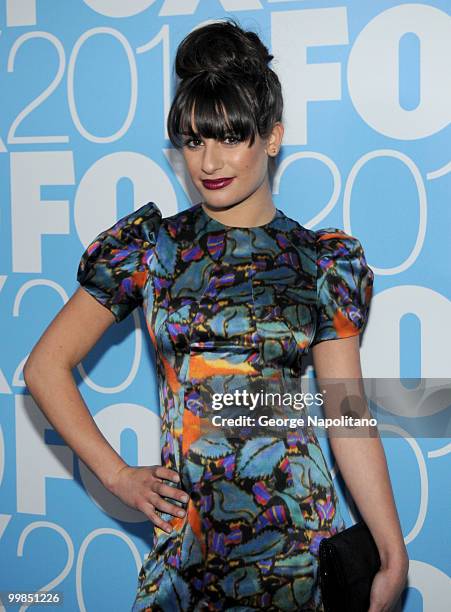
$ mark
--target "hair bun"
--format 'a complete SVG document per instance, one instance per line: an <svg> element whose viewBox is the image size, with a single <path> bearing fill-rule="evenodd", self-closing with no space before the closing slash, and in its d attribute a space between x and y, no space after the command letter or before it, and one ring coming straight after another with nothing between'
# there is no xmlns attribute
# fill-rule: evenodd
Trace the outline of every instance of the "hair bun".
<svg viewBox="0 0 451 612"><path fill-rule="evenodd" d="M175 69L179 78L184 79L192 78L205 73L221 76L231 76L237 77L241 75L258 78L262 76L273 57L257 35L251 31L244 32L232 19L210 24L208 28L200 28L191 32L181 43L178 49L175 64Z"/></svg>
<svg viewBox="0 0 451 612"><path fill-rule="evenodd" d="M182 40L177 49L174 65L179 80L167 120L168 135L173 146L180 150L194 137L222 139L231 134L252 146L258 136L264 139L269 137L275 124L282 121L283 109L283 99L281 83L275 71L268 64L273 58L257 33L245 30L233 19L210 22L192 31Z"/></svg>

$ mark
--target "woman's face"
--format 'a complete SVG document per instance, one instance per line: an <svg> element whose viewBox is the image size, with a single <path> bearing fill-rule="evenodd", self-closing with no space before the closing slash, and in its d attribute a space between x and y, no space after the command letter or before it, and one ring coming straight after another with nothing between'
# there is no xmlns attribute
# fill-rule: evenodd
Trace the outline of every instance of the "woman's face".
<svg viewBox="0 0 451 612"><path fill-rule="evenodd" d="M192 139L188 136L184 136L183 154L187 168L193 182L205 202L213 206L221 208L239 203L264 190L269 189L268 174L268 140L264 140L257 134L254 144L249 148L248 141L238 141L232 136L223 140L218 140L211 138ZM209 182L218 179L234 179L224 184L219 183L216 188ZM193 125L194 134L196 133L195 126Z"/></svg>

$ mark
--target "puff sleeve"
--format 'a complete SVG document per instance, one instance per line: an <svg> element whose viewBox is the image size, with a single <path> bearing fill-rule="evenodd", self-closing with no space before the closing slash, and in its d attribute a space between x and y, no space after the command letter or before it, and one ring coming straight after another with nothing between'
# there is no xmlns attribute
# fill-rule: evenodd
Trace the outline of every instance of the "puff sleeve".
<svg viewBox="0 0 451 612"><path fill-rule="evenodd" d="M363 248L358 239L337 228L325 228L316 231L317 304L317 323L314 337L311 343L312 346L322 341L347 337L361 333L366 325L373 288L374 273L367 264Z"/></svg>
<svg viewBox="0 0 451 612"><path fill-rule="evenodd" d="M143 302L143 290L148 278L148 264L154 248L162 218L161 211L155 203L149 202L130 214L119 219L114 225L98 234L91 242L81 256L77 273L77 282L99 302L113 313L117 324Z"/></svg>

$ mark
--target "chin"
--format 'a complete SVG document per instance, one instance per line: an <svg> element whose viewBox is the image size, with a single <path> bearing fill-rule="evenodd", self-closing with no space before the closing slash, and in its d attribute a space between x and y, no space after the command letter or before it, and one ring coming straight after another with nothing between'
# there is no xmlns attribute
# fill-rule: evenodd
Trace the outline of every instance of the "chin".
<svg viewBox="0 0 451 612"><path fill-rule="evenodd" d="M229 193L222 193L212 192L204 189L201 193L203 197L204 202L212 206L221 208L230 206L240 201L240 198L232 195Z"/></svg>
<svg viewBox="0 0 451 612"><path fill-rule="evenodd" d="M198 190L202 197L204 202L209 205L220 210L223 208L228 208L241 203L246 200L255 192L255 188L247 190L241 192L237 189L231 189L227 188L215 190L209 190L202 186Z"/></svg>

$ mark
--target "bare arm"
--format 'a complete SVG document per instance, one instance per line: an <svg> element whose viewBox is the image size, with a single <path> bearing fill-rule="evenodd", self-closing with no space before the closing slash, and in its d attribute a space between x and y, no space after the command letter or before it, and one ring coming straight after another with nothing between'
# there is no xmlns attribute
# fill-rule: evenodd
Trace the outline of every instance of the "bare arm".
<svg viewBox="0 0 451 612"><path fill-rule="evenodd" d="M106 440L89 412L74 380L72 370L87 354L114 321L113 314L89 295L83 288L78 289L49 325L32 351L24 367L24 378L28 388L40 409L44 412L49 421L81 459L98 477L105 486L109 487L116 472L126 464Z"/></svg>
<svg viewBox="0 0 451 612"><path fill-rule="evenodd" d="M382 568L393 567L402 575L407 573L408 565L408 557L403 538L398 514L396 508L384 450L379 436L373 437L368 436L342 437L331 435L330 442L332 450L347 486L374 538L380 555ZM322 380L331 379L355 379L361 382L362 377L359 346L359 336L350 337L321 342L312 347L312 357L320 389ZM337 406L326 404L325 409L327 416L337 417ZM371 417L363 394L359 395L368 413L358 415ZM357 392L357 385L352 392Z"/></svg>
<svg viewBox="0 0 451 612"><path fill-rule="evenodd" d="M71 371L87 354L115 319L111 311L96 300L86 291L80 287L49 325L32 351L24 367L24 378L28 388L37 404L54 428L78 456L96 475L105 487L130 506L143 512L157 526L169 532L173 526L155 513L156 509L179 516L185 513L181 508L165 500L162 496L173 498L185 503L188 498L183 491L167 484L163 480L179 481L177 472L162 466L130 467L112 447L105 438L92 417L79 391Z"/></svg>

